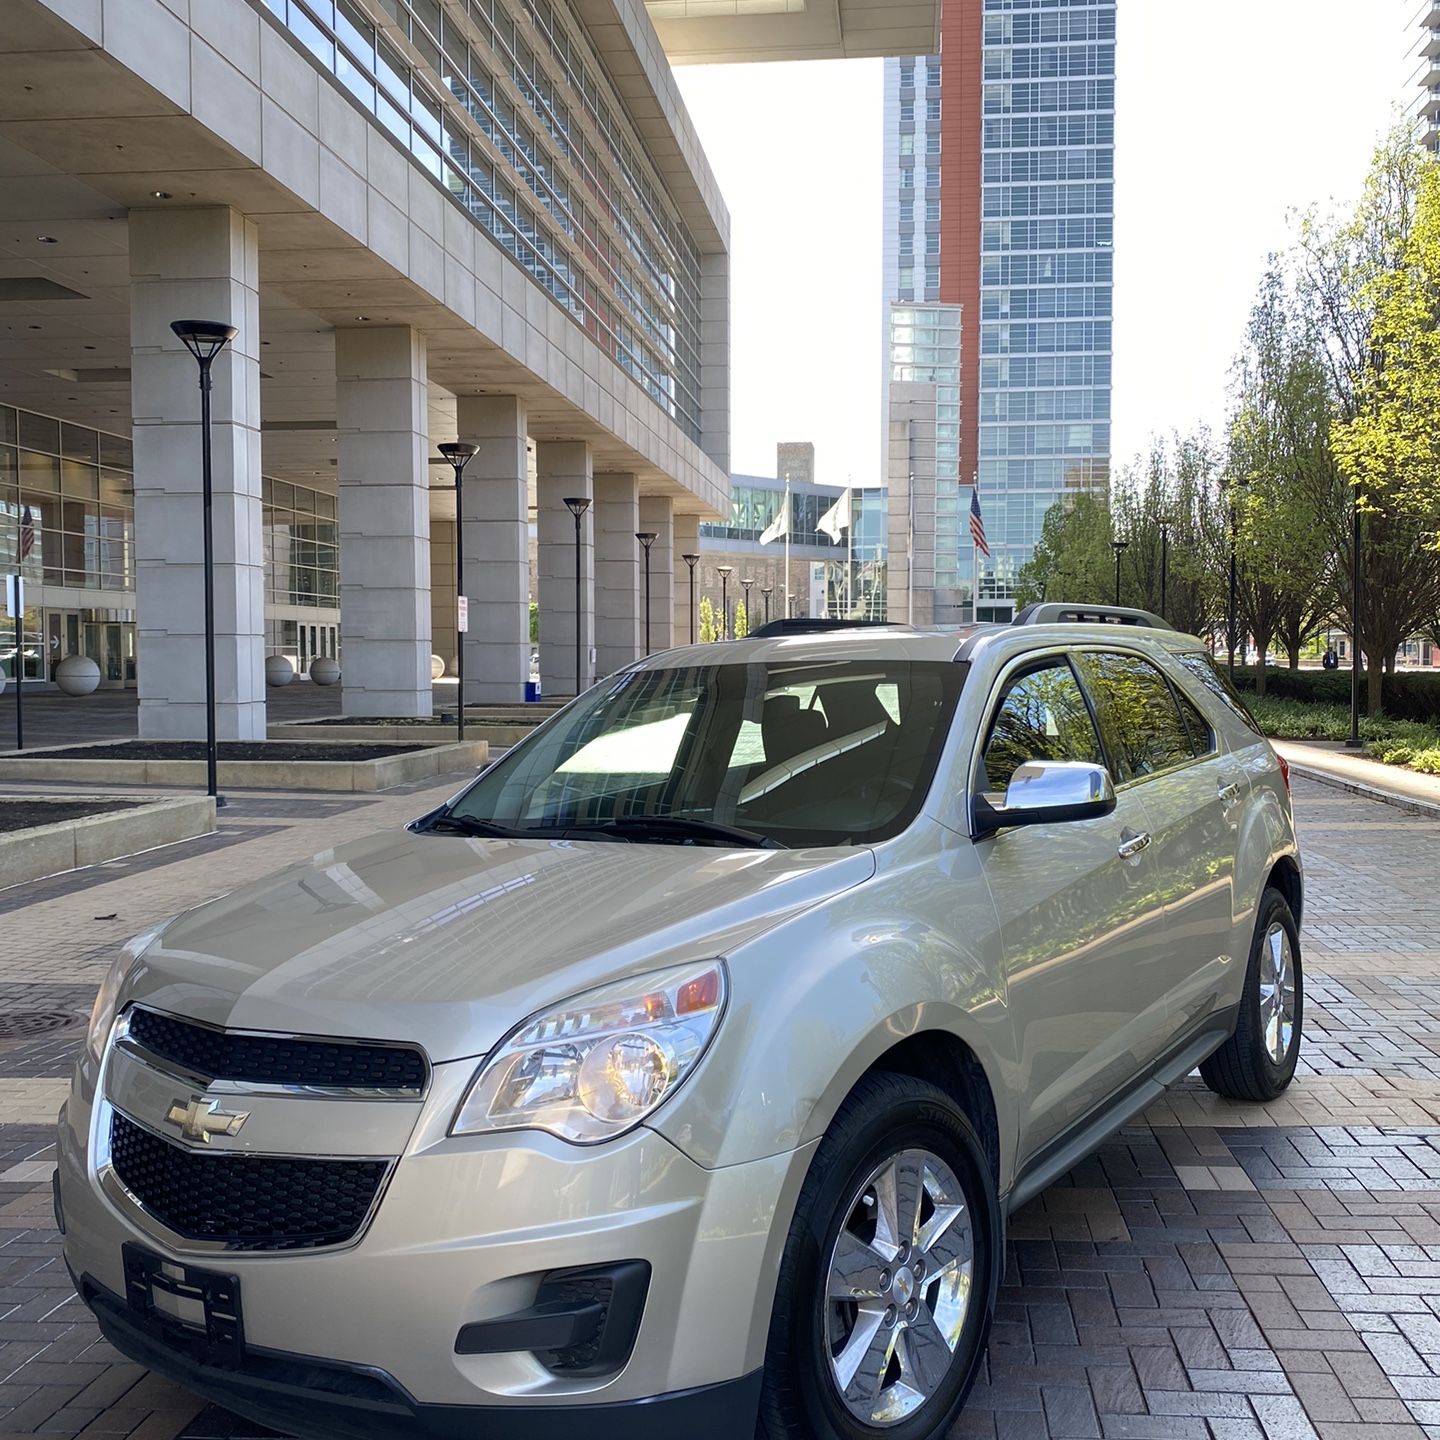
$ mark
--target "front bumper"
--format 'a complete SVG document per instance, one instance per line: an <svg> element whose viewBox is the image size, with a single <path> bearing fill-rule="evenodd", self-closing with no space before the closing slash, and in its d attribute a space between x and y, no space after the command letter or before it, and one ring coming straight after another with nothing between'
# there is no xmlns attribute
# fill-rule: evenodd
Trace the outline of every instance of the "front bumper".
<svg viewBox="0 0 1440 1440"><path fill-rule="evenodd" d="M711 1172L697 1165L666 1139L643 1128L612 1144L583 1150L536 1132L438 1140L419 1126L367 1228L347 1249L279 1253L207 1252L163 1235L101 1188L90 1157L108 1111L81 1070L61 1115L58 1180L66 1260L82 1294L117 1349L196 1391L271 1426L317 1436L517 1437L674 1435L735 1437L751 1434L780 1251L813 1147ZM648 1263L651 1278L633 1349L619 1372L598 1377L557 1373L532 1352L456 1354L460 1330L532 1307L543 1278L555 1271L625 1262ZM244 1314L244 1355L236 1367L184 1352L128 1303L123 1249L128 1243L174 1263L226 1272L238 1279Z"/></svg>
<svg viewBox="0 0 1440 1440"><path fill-rule="evenodd" d="M581 1433L589 1440L628 1440L684 1434L688 1440L733 1440L753 1434L760 1392L760 1371L736 1380L651 1398L597 1404L496 1407L426 1404L416 1401L391 1376L376 1368L317 1363L313 1358L251 1348L240 1370L227 1370L194 1361L154 1336L134 1319L124 1300L104 1290L87 1277L77 1279L77 1288L96 1316L106 1340L131 1359L198 1394L268 1427L336 1440L568 1440Z"/></svg>

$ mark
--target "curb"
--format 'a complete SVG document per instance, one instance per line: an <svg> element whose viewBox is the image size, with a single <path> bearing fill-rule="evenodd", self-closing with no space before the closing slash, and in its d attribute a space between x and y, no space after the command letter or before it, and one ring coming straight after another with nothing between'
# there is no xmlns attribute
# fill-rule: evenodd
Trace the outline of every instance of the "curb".
<svg viewBox="0 0 1440 1440"><path fill-rule="evenodd" d="M1369 785L1362 782L1346 779L1331 772L1314 768L1292 760L1290 766L1292 774L1297 777L1346 792L1355 796L1379 802L1425 818L1440 820L1440 804Z"/></svg>

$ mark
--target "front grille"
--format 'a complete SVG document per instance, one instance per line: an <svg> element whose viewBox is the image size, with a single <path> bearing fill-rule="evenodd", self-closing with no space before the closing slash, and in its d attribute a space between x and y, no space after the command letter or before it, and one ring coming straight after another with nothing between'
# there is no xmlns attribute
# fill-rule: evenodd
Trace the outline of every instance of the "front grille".
<svg viewBox="0 0 1440 1440"><path fill-rule="evenodd" d="M176 1065L207 1082L214 1079L318 1089L380 1091L419 1096L425 1089L427 1074L426 1058L416 1049L400 1046L282 1037L219 1030L136 1007L128 1013L128 1033L131 1039L155 1056Z"/></svg>
<svg viewBox="0 0 1440 1440"><path fill-rule="evenodd" d="M289 1250L342 1244L354 1237L366 1219L389 1165L384 1160L339 1160L199 1153L161 1139L114 1111L111 1130L111 1160L116 1176L148 1213L176 1235L248 1250Z"/></svg>

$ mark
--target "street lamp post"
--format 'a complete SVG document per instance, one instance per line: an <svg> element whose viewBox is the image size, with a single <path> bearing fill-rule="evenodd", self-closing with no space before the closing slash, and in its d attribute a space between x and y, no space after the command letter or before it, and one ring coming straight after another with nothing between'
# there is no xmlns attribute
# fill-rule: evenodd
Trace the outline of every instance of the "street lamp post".
<svg viewBox="0 0 1440 1440"><path fill-rule="evenodd" d="M658 537L658 532L637 532L636 537L644 549L644 571L645 627L645 655L650 656L652 647L651 642L651 548Z"/></svg>
<svg viewBox="0 0 1440 1440"><path fill-rule="evenodd" d="M455 579L458 695L457 716L457 738L461 744L465 739L465 637L468 630L468 606L464 593L463 546L463 471L479 449L477 445L467 442L442 443L436 448L454 472L455 506Z"/></svg>
<svg viewBox="0 0 1440 1440"><path fill-rule="evenodd" d="M1361 747L1360 728L1361 690L1361 650L1360 637L1363 587L1362 546L1362 522L1357 492L1352 507L1352 636L1351 715L1350 734L1346 742L1346 748L1357 749Z"/></svg>
<svg viewBox="0 0 1440 1440"><path fill-rule="evenodd" d="M690 608L690 644L694 645L697 639L696 630L696 588L695 569L700 558L699 554L687 553L682 556L689 570Z"/></svg>
<svg viewBox="0 0 1440 1440"><path fill-rule="evenodd" d="M1235 655L1238 643L1239 606L1238 595L1238 512L1234 491L1235 487L1248 483L1236 477L1230 484L1230 543L1227 616L1227 676L1234 685Z"/></svg>
<svg viewBox="0 0 1440 1440"><path fill-rule="evenodd" d="M771 616L771 598L774 592L773 587L768 586L761 589L765 602L765 622L768 627Z"/></svg>
<svg viewBox="0 0 1440 1440"><path fill-rule="evenodd" d="M1168 521L1161 521L1160 528L1162 545L1161 556L1160 601L1160 609L1161 617L1168 619L1168 566L1170 538Z"/></svg>
<svg viewBox="0 0 1440 1440"><path fill-rule="evenodd" d="M583 632L582 613L582 521L591 504L589 497L566 497L563 502L573 515L575 524L575 686L577 698L582 692L583 684L582 636Z"/></svg>
<svg viewBox="0 0 1440 1440"><path fill-rule="evenodd" d="M201 398L203 557L207 748L207 790L219 809L226 803L218 792L218 759L216 713L215 642L211 410L212 366L215 359L237 333L236 327L221 322L182 320L172 322L171 330L184 344L198 363Z"/></svg>
<svg viewBox="0 0 1440 1440"><path fill-rule="evenodd" d="M729 566L717 566L722 582L722 629L720 638L724 640L730 638L730 626L728 606L728 586L729 578L733 571L733 567Z"/></svg>
<svg viewBox="0 0 1440 1440"><path fill-rule="evenodd" d="M754 579L750 577L743 577L740 583L744 592L744 601L746 612L747 633L753 629L753 617L751 611L750 600L751 590L755 583Z"/></svg>
<svg viewBox="0 0 1440 1440"><path fill-rule="evenodd" d="M1111 545L1115 558L1115 604L1119 606L1121 599L1121 558L1130 545L1128 540L1113 540Z"/></svg>

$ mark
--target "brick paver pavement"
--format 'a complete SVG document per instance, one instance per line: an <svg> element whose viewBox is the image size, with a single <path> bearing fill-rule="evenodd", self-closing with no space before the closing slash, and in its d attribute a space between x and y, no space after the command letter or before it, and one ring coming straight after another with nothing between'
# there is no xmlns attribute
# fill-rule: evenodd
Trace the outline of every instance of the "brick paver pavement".
<svg viewBox="0 0 1440 1440"><path fill-rule="evenodd" d="M1304 938L1308 977L1307 1034L1299 1079L1284 1100L1266 1108L1218 1101L1193 1077L1012 1220L1004 1286L985 1371L954 1433L984 1440L1440 1440L1440 823L1302 781L1296 792L1310 885ZM49 1209L50 1123L78 1030L36 1031L0 1042L0 1435L125 1436L138 1440L259 1435L259 1430L126 1363L105 1345L66 1280ZM0 892L0 1025L9 1017L81 1016L117 943L160 917L313 851L409 818L447 793L443 784L377 797L241 797L211 839L57 880Z"/></svg>

